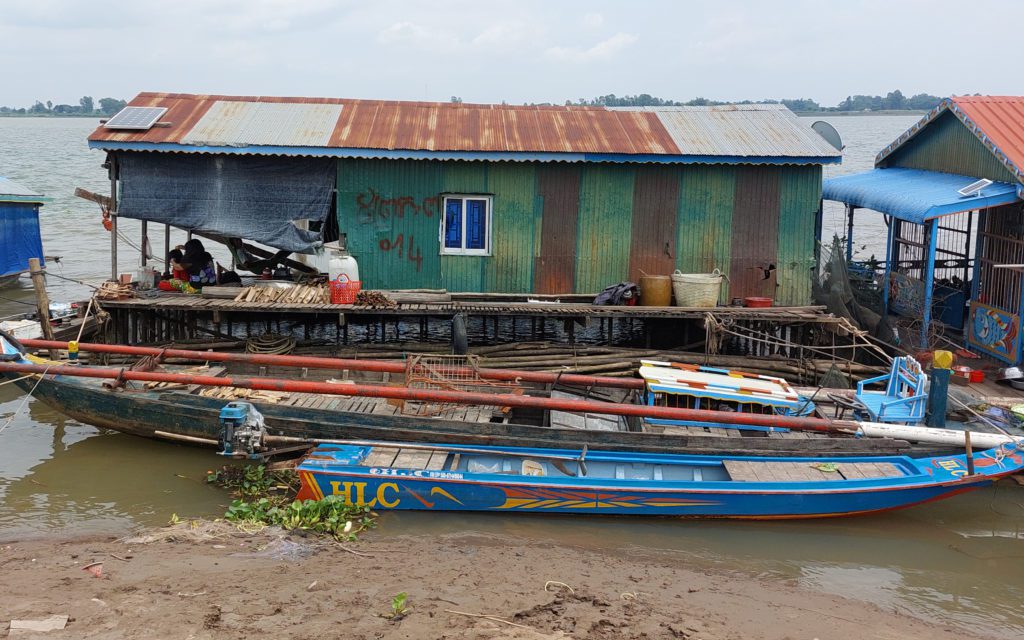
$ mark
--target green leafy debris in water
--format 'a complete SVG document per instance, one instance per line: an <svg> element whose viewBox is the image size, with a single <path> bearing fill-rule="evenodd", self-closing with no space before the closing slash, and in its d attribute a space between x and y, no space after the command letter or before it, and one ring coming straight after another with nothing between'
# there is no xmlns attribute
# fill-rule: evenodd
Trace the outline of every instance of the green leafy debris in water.
<svg viewBox="0 0 1024 640"><path fill-rule="evenodd" d="M368 507L347 504L340 496L326 496L323 500L295 500L300 484L297 474L291 470L268 470L262 465L244 466L228 466L219 471L208 473L207 480L231 491L235 497L224 516L230 522L253 525L275 525L290 531L301 531L330 536L340 541L354 541L360 532L375 526L375 516Z"/></svg>

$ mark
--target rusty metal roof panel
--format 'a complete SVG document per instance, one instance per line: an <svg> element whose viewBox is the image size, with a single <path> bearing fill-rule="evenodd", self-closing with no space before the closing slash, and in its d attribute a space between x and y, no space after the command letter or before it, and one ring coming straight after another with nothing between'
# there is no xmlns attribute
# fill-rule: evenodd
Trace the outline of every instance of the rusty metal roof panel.
<svg viewBox="0 0 1024 640"><path fill-rule="evenodd" d="M680 107L656 107L643 109L656 115L667 130L683 155L691 155L753 157L838 157L842 155L783 105L765 104L735 105Z"/></svg>
<svg viewBox="0 0 1024 640"><path fill-rule="evenodd" d="M213 103L203 116L187 134L181 138L181 143L187 145L210 146L326 146L332 135L343 107L338 104L312 103L308 104L228 101L217 100Z"/></svg>
<svg viewBox="0 0 1024 640"><path fill-rule="evenodd" d="M90 146L101 149L356 157L614 162L759 162L836 162L839 154L782 107L755 105L738 107L631 109L573 106L527 106L303 98L140 93L129 105L168 107L162 125L143 132L120 132L99 127L90 137Z"/></svg>

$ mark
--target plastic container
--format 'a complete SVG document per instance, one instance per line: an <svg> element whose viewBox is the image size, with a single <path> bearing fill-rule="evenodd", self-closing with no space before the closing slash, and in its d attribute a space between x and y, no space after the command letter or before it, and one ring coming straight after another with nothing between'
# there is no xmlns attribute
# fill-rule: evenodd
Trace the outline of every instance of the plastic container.
<svg viewBox="0 0 1024 640"><path fill-rule="evenodd" d="M671 276L676 306L685 307L713 307L717 306L723 275L720 270L716 269L710 274L685 274L677 270Z"/></svg>
<svg viewBox="0 0 1024 640"><path fill-rule="evenodd" d="M671 306L672 294L672 282L670 276L657 276L644 275L639 278L640 298L640 306L656 306L660 307Z"/></svg>
<svg viewBox="0 0 1024 640"><path fill-rule="evenodd" d="M753 296L744 298L744 306L750 308L767 308L773 306L773 299L766 297L758 297Z"/></svg>
<svg viewBox="0 0 1024 640"><path fill-rule="evenodd" d="M355 258L350 255L341 253L334 253L329 260L328 274L331 281L337 281L343 274L349 281L360 281L358 264Z"/></svg>
<svg viewBox="0 0 1024 640"><path fill-rule="evenodd" d="M329 284L330 288L331 304L354 304L357 295L361 289L361 282L350 280L346 275L342 274L339 279L331 280Z"/></svg>

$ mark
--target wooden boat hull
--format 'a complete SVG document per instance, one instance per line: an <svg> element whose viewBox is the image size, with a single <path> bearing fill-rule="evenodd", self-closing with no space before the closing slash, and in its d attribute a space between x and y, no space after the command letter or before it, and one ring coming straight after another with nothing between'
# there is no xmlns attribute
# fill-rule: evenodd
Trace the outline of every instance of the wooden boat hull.
<svg viewBox="0 0 1024 640"><path fill-rule="evenodd" d="M757 456L848 456L908 453L928 455L953 448L912 447L904 440L858 438L829 438L794 440L757 437L694 436L622 431L586 431L514 423L473 423L422 417L341 412L255 402L255 406L265 417L269 434L319 439L363 439L513 446L593 447L643 452L669 451L708 454L737 454ZM94 379L46 376L35 388L34 398L82 423L144 437L159 438L158 432L189 437L217 440L221 435L220 410L228 401L177 391L108 390ZM37 378L29 378L16 383L27 391L36 385Z"/></svg>
<svg viewBox="0 0 1024 640"><path fill-rule="evenodd" d="M885 464L902 471L898 477L822 480L777 480L764 482L718 481L659 481L564 476L557 478L495 473L475 473L459 468L425 469L365 466L359 463L373 448L349 446L322 446L304 458L298 469L303 484L299 499L321 499L329 495L339 496L348 503L380 509L447 511L476 511L663 516L696 518L786 519L849 516L905 508L980 488L1024 467L1019 450L1014 447L998 466L993 457L979 457L977 474L968 477L964 455L921 459L898 457L853 458L843 462L821 458L820 462L860 465ZM662 465L685 458L703 467L728 462L711 456L648 455L643 464ZM539 458L579 456L580 450L516 450L517 460L535 453ZM765 465L779 462L808 465L809 459L752 459L732 458L728 461ZM622 460L633 459L620 453Z"/></svg>
<svg viewBox="0 0 1024 640"><path fill-rule="evenodd" d="M602 431L543 426L516 422L472 422L389 413L363 412L321 408L337 405L291 406L259 401L253 403L265 418L269 434L309 439L364 439L537 447L583 447L652 452L662 451L763 456L793 455L832 456L878 455L913 452L917 455L935 455L934 447L913 447L904 440L842 437L794 439L772 438L761 432L758 437L701 436L628 431ZM159 438L189 437L215 442L221 435L220 411L228 400L202 396L183 390L149 389L131 381L120 389L110 390L98 379L46 374L17 381L18 385L51 407L81 422L144 437ZM10 355L18 357L12 346L5 347Z"/></svg>

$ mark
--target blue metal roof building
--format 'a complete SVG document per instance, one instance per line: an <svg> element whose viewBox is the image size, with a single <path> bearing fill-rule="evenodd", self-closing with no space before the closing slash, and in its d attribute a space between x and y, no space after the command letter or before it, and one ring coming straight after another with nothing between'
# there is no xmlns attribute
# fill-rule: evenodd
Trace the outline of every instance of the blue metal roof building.
<svg viewBox="0 0 1024 640"><path fill-rule="evenodd" d="M877 155L874 170L823 181L823 199L845 203L847 214L846 257L851 262L856 209L868 209L884 214L887 230L886 257L881 281L884 313L897 315L897 325L921 330L901 336L918 348L935 347L936 321L946 330L962 331L967 347L1013 365L1022 361L1021 324L1024 306L1024 178L1012 161L1021 145L1012 144L1024 127L1024 98L978 97L947 99Z"/></svg>

